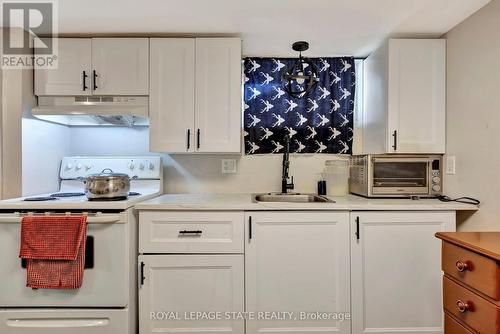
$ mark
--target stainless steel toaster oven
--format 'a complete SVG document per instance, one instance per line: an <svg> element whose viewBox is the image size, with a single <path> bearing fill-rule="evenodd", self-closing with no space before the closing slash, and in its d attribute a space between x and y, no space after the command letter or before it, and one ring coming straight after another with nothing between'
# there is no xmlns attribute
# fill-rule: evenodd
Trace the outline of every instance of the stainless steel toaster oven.
<svg viewBox="0 0 500 334"><path fill-rule="evenodd" d="M350 171L349 188L351 193L368 197L410 197L414 196L425 197L434 197L442 194L442 155L397 155L388 154L384 155L355 155L350 158Z"/></svg>

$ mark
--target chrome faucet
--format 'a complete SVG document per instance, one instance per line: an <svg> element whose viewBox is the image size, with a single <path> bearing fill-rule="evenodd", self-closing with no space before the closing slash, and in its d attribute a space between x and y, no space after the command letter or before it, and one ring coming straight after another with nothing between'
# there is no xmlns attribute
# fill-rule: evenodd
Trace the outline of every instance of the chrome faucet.
<svg viewBox="0 0 500 334"><path fill-rule="evenodd" d="M282 186L281 193L287 193L289 189L294 189L293 176L291 178L291 183L288 183L289 175L289 170L290 162L289 158L290 148L290 138L287 134L285 137L284 149L282 167Z"/></svg>

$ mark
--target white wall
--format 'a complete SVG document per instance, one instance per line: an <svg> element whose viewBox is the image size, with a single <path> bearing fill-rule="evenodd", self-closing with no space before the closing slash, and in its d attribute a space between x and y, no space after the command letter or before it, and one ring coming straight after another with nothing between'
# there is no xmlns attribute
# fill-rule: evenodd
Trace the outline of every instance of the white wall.
<svg viewBox="0 0 500 334"><path fill-rule="evenodd" d="M1 198L7 198L16 197L22 195L22 114L27 112L35 105L35 100L32 83L33 72L29 70L10 69L3 71L2 81L2 128L0 132L2 137L2 191Z"/></svg>
<svg viewBox="0 0 500 334"><path fill-rule="evenodd" d="M42 121L29 117L23 117L22 122L22 192L23 196L56 191L59 189L58 177L61 158L66 155L70 155L70 129L65 126Z"/></svg>
<svg viewBox="0 0 500 334"><path fill-rule="evenodd" d="M70 151L72 155L145 155L149 154L149 150L148 146L149 140L149 131L147 127L137 127L133 128L117 127L99 127L72 127L70 133Z"/></svg>
<svg viewBox="0 0 500 334"><path fill-rule="evenodd" d="M500 175L500 156L499 152L500 138L500 0L494 0L452 30L446 35L447 41L447 154L456 156L456 175L446 175L445 182L446 192L454 196L470 196L479 198L482 202L481 209L473 215L463 215L458 218L463 223L459 226L459 230L493 230L500 231Z"/></svg>

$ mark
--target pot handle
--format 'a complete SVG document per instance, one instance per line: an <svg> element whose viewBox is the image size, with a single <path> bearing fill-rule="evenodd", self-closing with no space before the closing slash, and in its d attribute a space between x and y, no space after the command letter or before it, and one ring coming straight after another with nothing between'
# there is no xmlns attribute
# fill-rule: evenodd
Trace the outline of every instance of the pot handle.
<svg viewBox="0 0 500 334"><path fill-rule="evenodd" d="M109 168L104 168L106 169L103 169L101 173L104 174L112 174L113 172L113 170Z"/></svg>

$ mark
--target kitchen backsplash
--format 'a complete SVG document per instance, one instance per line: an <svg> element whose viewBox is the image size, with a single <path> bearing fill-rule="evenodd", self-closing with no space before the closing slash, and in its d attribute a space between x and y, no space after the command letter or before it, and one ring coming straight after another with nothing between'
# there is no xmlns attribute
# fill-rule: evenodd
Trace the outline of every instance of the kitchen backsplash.
<svg viewBox="0 0 500 334"><path fill-rule="evenodd" d="M164 192L169 193L234 193L280 191L282 155L249 156L241 155L175 155L159 154L163 157L164 169ZM147 128L133 128L85 127L68 129L62 126L56 126L54 130L59 129L58 138L63 136L68 143L62 155L144 155L157 154L149 152L149 132ZM315 192L317 178L322 171L326 160L331 159L332 155L291 155L290 175L294 175L295 190L303 192ZM26 150L23 155L27 157L34 156L28 151L35 152L40 151L42 143L37 139L37 126L44 127L44 122L34 120L28 123L30 131L26 133L23 139ZM237 163L237 172L233 174L221 174L221 159L235 159ZM32 194L40 191L40 189L30 189L26 186L23 190L23 194ZM30 164L26 164L23 169L24 175L30 175ZM57 184L55 179L51 184Z"/></svg>

